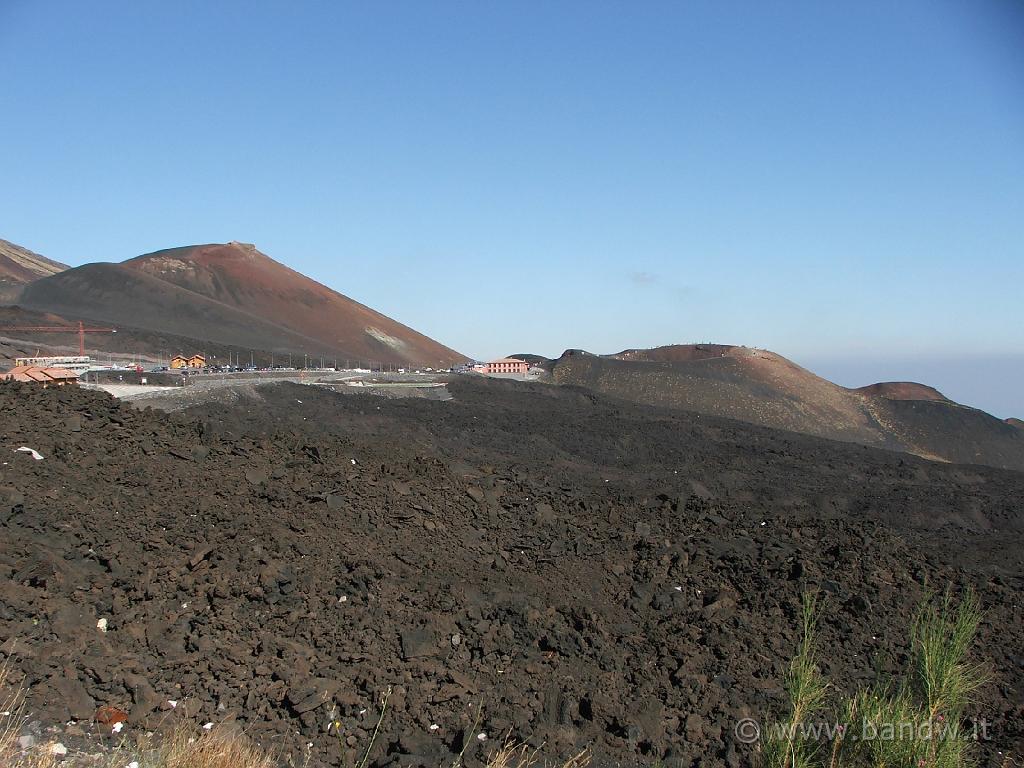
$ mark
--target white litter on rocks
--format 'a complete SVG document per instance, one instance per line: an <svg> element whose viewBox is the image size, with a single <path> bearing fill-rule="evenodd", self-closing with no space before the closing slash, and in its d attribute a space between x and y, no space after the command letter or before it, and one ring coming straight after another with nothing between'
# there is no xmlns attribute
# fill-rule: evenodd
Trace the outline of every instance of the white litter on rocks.
<svg viewBox="0 0 1024 768"><path fill-rule="evenodd" d="M207 722L207 723L203 725L203 729L208 731L212 729L213 727L213 723L211 722Z"/></svg>
<svg viewBox="0 0 1024 768"><path fill-rule="evenodd" d="M101 633L106 633L108 628L108 622L106 618L100 618L97 622L96 627Z"/></svg>
<svg viewBox="0 0 1024 768"><path fill-rule="evenodd" d="M432 724L428 727L430 731L434 731L438 730L440 726L437 724Z"/></svg>
<svg viewBox="0 0 1024 768"><path fill-rule="evenodd" d="M29 453L33 459L37 460L41 460L44 458L42 454L35 450L26 446L18 447L15 452L22 452Z"/></svg>
<svg viewBox="0 0 1024 768"><path fill-rule="evenodd" d="M488 738L486 733L481 732L477 735L477 739L482 742L487 740L487 738Z"/></svg>
<svg viewBox="0 0 1024 768"><path fill-rule="evenodd" d="M177 707L178 701L176 700L168 700L168 704L172 709Z"/></svg>
<svg viewBox="0 0 1024 768"><path fill-rule="evenodd" d="M113 724L112 729L112 733L120 733L124 726L124 722L118 722Z"/></svg>

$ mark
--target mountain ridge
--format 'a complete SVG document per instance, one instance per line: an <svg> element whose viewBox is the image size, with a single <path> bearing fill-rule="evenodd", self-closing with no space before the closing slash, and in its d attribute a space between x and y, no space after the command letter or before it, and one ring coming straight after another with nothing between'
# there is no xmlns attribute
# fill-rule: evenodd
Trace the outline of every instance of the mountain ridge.
<svg viewBox="0 0 1024 768"><path fill-rule="evenodd" d="M846 388L820 377L775 352L736 345L693 344L630 350L603 356L572 348L544 365L553 383L580 386L632 402L687 410L799 433L911 453L936 460L1024 470L1024 432L1011 421L1003 421L980 410L951 401L931 386L909 382L884 382L855 389Z"/></svg>
<svg viewBox="0 0 1024 768"><path fill-rule="evenodd" d="M169 334L273 353L293 353L345 358L365 364L449 365L466 360L465 356L417 331L310 278L260 252L253 244L236 242L176 247L138 256L120 263L98 262L56 272L22 284L4 301L31 310L87 319L106 324L127 326L157 334Z"/></svg>

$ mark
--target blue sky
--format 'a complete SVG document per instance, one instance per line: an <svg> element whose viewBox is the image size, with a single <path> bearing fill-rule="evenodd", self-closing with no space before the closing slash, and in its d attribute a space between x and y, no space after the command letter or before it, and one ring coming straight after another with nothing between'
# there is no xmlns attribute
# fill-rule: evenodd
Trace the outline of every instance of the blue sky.
<svg viewBox="0 0 1024 768"><path fill-rule="evenodd" d="M47 2L0 0L0 158L0 236L69 264L120 260L156 249L199 242L249 241L279 260L476 358L525 351L556 355L569 346L602 351L709 340L770 348L846 385L921 377L960 400L1003 416L1024 415L1024 8L1017 0L965 2L466 2Z"/></svg>

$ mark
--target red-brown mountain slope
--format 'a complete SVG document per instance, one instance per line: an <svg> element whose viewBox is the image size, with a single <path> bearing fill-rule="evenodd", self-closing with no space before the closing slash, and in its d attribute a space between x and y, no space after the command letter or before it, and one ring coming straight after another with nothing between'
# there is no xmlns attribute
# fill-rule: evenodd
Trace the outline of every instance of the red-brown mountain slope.
<svg viewBox="0 0 1024 768"><path fill-rule="evenodd" d="M930 386L914 382L882 382L858 388L853 391L866 395L886 398L890 400L923 400L952 402L936 389Z"/></svg>
<svg viewBox="0 0 1024 768"><path fill-rule="evenodd" d="M248 244L231 243L178 248L141 256L120 264L89 264L34 281L21 288L16 302L26 308L126 327L248 349L344 358L354 363L373 364L387 363L444 366L466 359L459 353L278 263Z"/></svg>
<svg viewBox="0 0 1024 768"><path fill-rule="evenodd" d="M34 280L66 270L68 266L51 260L32 251L0 238L0 283L25 284Z"/></svg>
<svg viewBox="0 0 1024 768"><path fill-rule="evenodd" d="M66 270L68 267L8 241L0 239L0 303L8 302L15 298L20 287L37 279Z"/></svg>
<svg viewBox="0 0 1024 768"><path fill-rule="evenodd" d="M933 388L914 383L888 383L850 390L826 380L770 351L737 346L703 345L672 345L649 350L629 350L604 357L572 349L548 366L556 383L583 386L630 401L677 408L736 419L775 428L913 453L933 459L1024 469L1024 432L986 413L950 401Z"/></svg>
<svg viewBox="0 0 1024 768"><path fill-rule="evenodd" d="M224 245L212 244L163 250L128 260L123 266L262 319L298 335L316 340L330 349L341 351L354 358L439 365L447 365L465 360L463 355L275 261L249 244L233 242Z"/></svg>

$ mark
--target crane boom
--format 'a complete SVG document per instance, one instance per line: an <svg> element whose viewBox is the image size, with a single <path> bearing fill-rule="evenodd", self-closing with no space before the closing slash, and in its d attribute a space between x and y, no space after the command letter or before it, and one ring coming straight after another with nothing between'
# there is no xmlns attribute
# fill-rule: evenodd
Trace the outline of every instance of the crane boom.
<svg viewBox="0 0 1024 768"><path fill-rule="evenodd" d="M77 327L73 326L4 326L0 327L0 331L47 332L52 332L77 333L79 338L79 356L85 356L85 333L116 333L117 329L102 327L88 327L84 326L83 322L79 321Z"/></svg>

